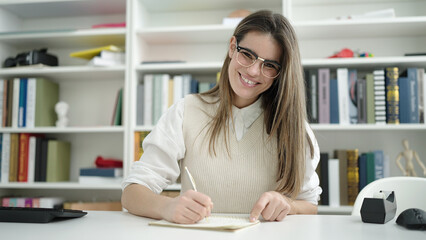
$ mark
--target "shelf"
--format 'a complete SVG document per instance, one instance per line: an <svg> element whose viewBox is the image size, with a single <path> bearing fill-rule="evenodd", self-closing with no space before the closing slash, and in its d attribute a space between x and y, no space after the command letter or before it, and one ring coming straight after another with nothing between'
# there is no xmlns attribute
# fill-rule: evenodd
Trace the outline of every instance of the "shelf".
<svg viewBox="0 0 426 240"><path fill-rule="evenodd" d="M336 58L314 59L306 59L302 60L303 67L348 67L346 68L355 67L361 67L374 68L394 66L405 67L417 67L421 66L426 67L426 56L411 56L407 57L401 56L396 57L382 57L360 58Z"/></svg>
<svg viewBox="0 0 426 240"><path fill-rule="evenodd" d="M50 48L79 48L96 47L113 44L114 45L121 46L125 45L125 38L126 28L101 28L99 29L83 29L79 30L73 29L64 29L44 31L11 32L4 32L0 33L0 43L4 43L16 47L26 48L30 46L33 48L49 47Z"/></svg>
<svg viewBox="0 0 426 240"><path fill-rule="evenodd" d="M82 184L75 182L62 182L48 183L44 182L30 183L19 182L16 182L12 183L2 183L0 184L0 188L5 189L51 189L55 190L60 189L72 190L73 189L77 190L88 189L94 189L117 190L121 190L121 188L120 184Z"/></svg>
<svg viewBox="0 0 426 240"><path fill-rule="evenodd" d="M221 62L189 62L187 63L176 63L154 64L142 64L136 67L137 71L145 73L162 73L167 72L172 74L193 73L215 73L221 70L222 64Z"/></svg>
<svg viewBox="0 0 426 240"><path fill-rule="evenodd" d="M351 125L329 124L310 124L313 130L319 131L323 130L344 131L372 131L370 130L376 131L374 130L393 131L404 130L404 131L408 130L412 131L426 131L426 124L401 124L397 125L387 124L379 125L381 124L355 124Z"/></svg>
<svg viewBox="0 0 426 240"><path fill-rule="evenodd" d="M185 26L175 27L167 27L151 28L141 29L137 31L138 36L149 44L183 44L206 43L226 43L231 37L236 26L218 25Z"/></svg>
<svg viewBox="0 0 426 240"><path fill-rule="evenodd" d="M324 39L335 39L374 38L397 37L413 37L426 36L426 17L405 17L395 18L373 19L345 20L323 20L299 22L292 23L295 29L299 40Z"/></svg>
<svg viewBox="0 0 426 240"><path fill-rule="evenodd" d="M125 66L110 66L106 67L96 66L64 66L52 67L46 66L42 67L36 66L34 67L4 68L0 68L0 77L48 77L53 80L59 81L64 80L73 80L84 79L85 81L89 79L94 80L103 80L112 79L123 80L125 75Z"/></svg>
<svg viewBox="0 0 426 240"><path fill-rule="evenodd" d="M51 127L47 127L25 128L0 128L0 133L23 133L21 132L30 133L84 133L124 133L124 127L120 126L107 126L105 127L67 127L63 128Z"/></svg>
<svg viewBox="0 0 426 240"><path fill-rule="evenodd" d="M150 0L140 0L141 4L145 7L148 12L167 12L174 11L172 12L191 11L219 10L228 9L226 10L239 9L244 8L249 9L253 8L258 9L272 8L281 6L281 1L273 0L265 0L261 1L251 0L238 1L220 0L210 1L188 0L162 0L160 5L158 2Z"/></svg>
<svg viewBox="0 0 426 240"><path fill-rule="evenodd" d="M15 14L19 17L24 19L31 18L40 18L69 17L91 15L121 14L125 14L126 10L126 1L122 0L102 0L102 7L99 6L99 1L86 1L52 0L18 0L20 1L12 0L1 0L0 7Z"/></svg>
<svg viewBox="0 0 426 240"><path fill-rule="evenodd" d="M134 131L152 131L154 127L155 126L136 126L134 129Z"/></svg>

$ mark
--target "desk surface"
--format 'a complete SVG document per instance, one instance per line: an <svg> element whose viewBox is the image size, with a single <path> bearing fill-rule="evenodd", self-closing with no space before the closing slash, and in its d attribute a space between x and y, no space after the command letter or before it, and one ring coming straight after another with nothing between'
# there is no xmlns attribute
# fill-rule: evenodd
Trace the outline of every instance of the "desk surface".
<svg viewBox="0 0 426 240"><path fill-rule="evenodd" d="M21 240L32 239L54 240L99 239L130 240L135 239L139 240L160 239L168 240L187 239L201 240L216 239L254 239L259 240L286 239L290 240L301 239L323 239L327 240L340 239L375 239L426 239L426 231L409 231L397 225L394 219L385 224L371 224L363 223L359 217L336 215L302 215L288 216L281 222L263 222L254 226L235 232L226 232L202 230L197 230L152 226L147 226L152 219L144 218L121 212L89 211L87 215L81 218L54 222L46 224L12 223L0 223L0 239L17 239Z"/></svg>

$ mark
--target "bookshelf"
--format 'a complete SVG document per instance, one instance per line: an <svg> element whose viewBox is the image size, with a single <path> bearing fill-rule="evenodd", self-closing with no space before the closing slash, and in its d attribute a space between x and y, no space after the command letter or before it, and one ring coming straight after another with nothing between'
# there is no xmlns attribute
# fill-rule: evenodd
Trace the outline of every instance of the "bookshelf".
<svg viewBox="0 0 426 240"><path fill-rule="evenodd" d="M189 73L203 81L214 82L225 55L228 41L235 27L222 25L222 19L235 10L243 8L253 11L267 9L284 14L292 21L299 39L304 68L329 68L332 72L341 67L354 68L366 71L389 66L426 68L426 56L404 57L404 53L426 52L426 16L422 11L426 6L425 1L407 0L386 1L382 0L362 0L356 1L334 0L231 0L203 1L191 0L173 1L131 0L123 1L105 0L67 1L43 0L15 2L10 0L0 2L0 60L20 52L47 46L50 52L57 54L60 60L60 66L48 68L0 69L0 78L37 76L49 78L60 84L60 99L70 103L70 127L64 128L11 129L2 127L1 133L14 132L29 132L40 133L71 141L72 145L72 179L76 180L78 168L89 165L99 154L124 160L124 174L127 175L134 157L134 133L140 131L150 131L154 126L136 125L136 114L137 84L142 82L145 74L166 73L172 75ZM312 124L322 151L331 154L334 149L359 148L360 152L381 149L389 155L391 163L391 176L401 175L394 162L394 158L402 149L401 138L409 139L411 148L418 152L422 160L426 161L426 149L422 146L426 139L426 128L424 124L388 125L350 125ZM76 195L118 200L121 193L119 186L82 186L73 182L54 184L0 184L0 195L41 191L48 195L61 194L61 189L66 189ZM126 49L126 62L125 66L103 67L88 67L85 61L68 57L70 52L102 45L113 44ZM361 13L394 7L397 17L389 19L334 20L335 17ZM116 93L120 87L124 87L123 126L110 126ZM345 47L375 53L375 58L331 59L325 58ZM126 21L128 27L117 29L90 29L93 24ZM331 208L321 206L320 212L339 212L350 213L351 207ZM141 64L142 61L172 61L180 60L184 63Z"/></svg>
<svg viewBox="0 0 426 240"><path fill-rule="evenodd" d="M127 156L126 147L126 123L119 126L111 126L115 100L118 90L123 87L127 92L126 66L96 67L86 65L87 61L69 57L71 52L112 44L123 48L127 46L126 40L127 28L91 28L92 25L109 22L126 22L126 0L86 1L57 1L37 0L35 1L1 1L0 6L0 58L2 62L8 57L14 57L18 53L47 47L49 53L55 54L59 60L59 67L0 68L0 78L5 79L20 77L43 77L59 84L59 99L69 104L69 110L67 116L69 120L69 127L53 127L17 128L8 127L0 128L0 133L41 133L46 136L71 142L71 164L70 182L0 183L0 196L23 196L27 197L42 196L62 197L68 201L82 201L119 200L122 192L119 184L78 184L79 168L94 166L94 161L98 155L124 160ZM98 7L102 3L103 7Z"/></svg>

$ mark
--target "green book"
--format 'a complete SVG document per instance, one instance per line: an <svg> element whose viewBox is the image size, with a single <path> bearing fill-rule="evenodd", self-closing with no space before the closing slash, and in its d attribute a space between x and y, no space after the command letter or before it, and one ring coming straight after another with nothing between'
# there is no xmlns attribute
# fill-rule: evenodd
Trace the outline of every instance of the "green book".
<svg viewBox="0 0 426 240"><path fill-rule="evenodd" d="M112 124L118 126L122 125L122 110L123 88L121 88L118 93L116 107L115 106L114 120L114 124Z"/></svg>
<svg viewBox="0 0 426 240"><path fill-rule="evenodd" d="M36 127L45 126L55 126L57 118L56 113L54 109L56 104L59 100L59 88L58 84L43 78L36 78L36 89L35 116L34 123Z"/></svg>
<svg viewBox="0 0 426 240"><path fill-rule="evenodd" d="M374 103L375 105L374 94L374 81L373 74L370 73L366 75L366 91L367 111L367 123L372 124L376 123L375 122L375 108Z"/></svg>
<svg viewBox="0 0 426 240"><path fill-rule="evenodd" d="M367 180L366 184L368 184L374 181L375 179L375 158L374 153L370 152L368 152L367 154L366 152L367 158L367 162L366 166L367 170Z"/></svg>
<svg viewBox="0 0 426 240"><path fill-rule="evenodd" d="M70 154L71 144L68 142L56 140L48 140L47 159L47 169L46 182L54 182L69 181L70 177Z"/></svg>

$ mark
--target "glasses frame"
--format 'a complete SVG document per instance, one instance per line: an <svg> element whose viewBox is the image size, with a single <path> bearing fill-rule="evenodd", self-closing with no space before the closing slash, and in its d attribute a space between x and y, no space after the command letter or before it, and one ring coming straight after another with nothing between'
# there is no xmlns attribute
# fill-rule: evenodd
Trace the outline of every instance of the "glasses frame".
<svg viewBox="0 0 426 240"><path fill-rule="evenodd" d="M236 44L237 53L237 57L236 59L239 64L244 67L248 67L247 68L252 66L258 61L256 60L261 60L262 62L261 68L261 72L264 77L274 79L279 76L281 72L281 68L280 64L276 61L272 60L268 60L260 57L250 49L239 46L237 42ZM240 62L238 56L239 55L241 50L244 50L252 54L255 58L255 60L249 65L245 65ZM277 65L278 67L278 72L276 76L272 77L265 75L263 70L265 62L268 63L272 63Z"/></svg>

